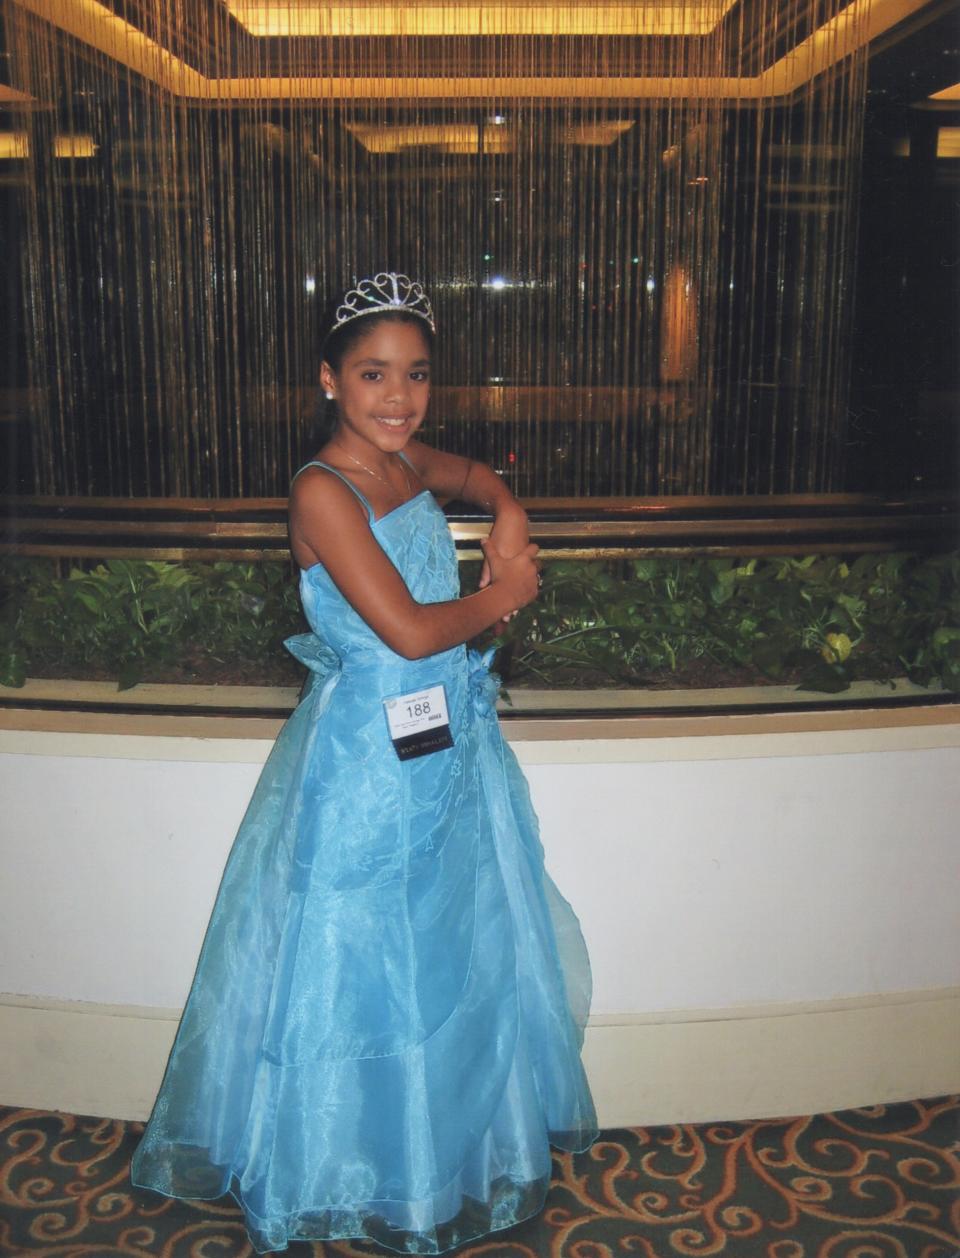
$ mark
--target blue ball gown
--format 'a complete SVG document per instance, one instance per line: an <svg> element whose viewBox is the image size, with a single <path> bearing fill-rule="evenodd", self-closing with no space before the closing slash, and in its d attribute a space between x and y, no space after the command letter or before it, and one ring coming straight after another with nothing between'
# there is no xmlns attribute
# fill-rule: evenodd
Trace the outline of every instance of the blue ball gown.
<svg viewBox="0 0 960 1258"><path fill-rule="evenodd" d="M348 604L320 563L301 572L301 599L312 631L286 643L310 671L307 688L274 745L231 850L161 1089L132 1165L133 1183L176 1198L213 1198L232 1192L258 1252L283 1249L292 1241L362 1237L402 1253L436 1254L530 1216L542 1207L551 1174L550 1145L581 1152L597 1137L596 1118L580 1055L590 996L589 964L577 918L545 872L537 822L523 773L501 735L494 707L498 685L485 657L462 646L410 661L391 651ZM446 519L428 490L378 519L353 485L377 539L419 603L452 600L459 594L456 553ZM445 689L454 746L401 762L390 740L382 699L440 683Z"/></svg>

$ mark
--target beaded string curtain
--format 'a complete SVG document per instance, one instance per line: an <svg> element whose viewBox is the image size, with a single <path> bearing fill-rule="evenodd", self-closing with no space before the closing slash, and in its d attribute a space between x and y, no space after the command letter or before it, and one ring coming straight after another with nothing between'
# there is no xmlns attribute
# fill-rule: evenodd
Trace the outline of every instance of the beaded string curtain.
<svg viewBox="0 0 960 1258"><path fill-rule="evenodd" d="M285 494L290 472L315 450L318 347L328 302L354 279L386 267L420 277L433 297L441 329L429 439L492 462L524 495L827 492L842 485L848 336L865 76L864 3L818 0L710 0L673 4L597 2L286 0L2 0L5 52L3 195L15 199L30 396L30 491L64 495L265 496Z"/></svg>

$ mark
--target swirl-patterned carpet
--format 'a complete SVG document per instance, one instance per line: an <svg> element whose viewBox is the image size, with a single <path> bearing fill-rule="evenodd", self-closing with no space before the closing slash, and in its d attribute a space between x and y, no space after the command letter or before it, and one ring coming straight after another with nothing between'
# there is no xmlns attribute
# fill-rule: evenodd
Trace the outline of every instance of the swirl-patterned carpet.
<svg viewBox="0 0 960 1258"><path fill-rule="evenodd" d="M697 1255L726 1258L960 1258L960 1095L801 1117L608 1130L587 1154L554 1156L554 1179L544 1211L532 1220L451 1252L462 1258L686 1258ZM233 1199L192 1203L168 1200L130 1186L127 1168L143 1124L0 1107L0 1254L17 1258L38 1254L48 1258L246 1258L253 1253ZM292 1244L286 1258L357 1258L387 1253L369 1243Z"/></svg>

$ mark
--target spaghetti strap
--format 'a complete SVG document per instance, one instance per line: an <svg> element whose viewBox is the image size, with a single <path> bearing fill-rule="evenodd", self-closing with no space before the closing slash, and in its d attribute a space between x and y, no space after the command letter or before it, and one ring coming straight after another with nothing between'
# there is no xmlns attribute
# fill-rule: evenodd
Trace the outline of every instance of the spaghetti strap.
<svg viewBox="0 0 960 1258"><path fill-rule="evenodd" d="M335 475L348 486L366 509L370 523L375 522L375 513L369 501L351 481L337 469L319 460L312 460L305 464L294 473L290 483L303 471L309 466L317 466L329 471Z"/></svg>

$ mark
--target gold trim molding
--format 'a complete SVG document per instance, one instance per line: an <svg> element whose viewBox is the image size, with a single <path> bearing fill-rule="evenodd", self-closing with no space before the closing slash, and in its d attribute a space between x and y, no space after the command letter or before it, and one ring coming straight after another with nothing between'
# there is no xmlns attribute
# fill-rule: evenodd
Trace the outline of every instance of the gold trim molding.
<svg viewBox="0 0 960 1258"><path fill-rule="evenodd" d="M20 105L28 105L34 100L29 94L13 88L8 85L0 83L0 107L6 107Z"/></svg>
<svg viewBox="0 0 960 1258"><path fill-rule="evenodd" d="M574 77L486 76L451 77L281 76L245 78L208 78L95 0L14 0L19 5L178 97L214 105L265 100L309 101L336 100L470 101L502 98L540 100L570 99L611 100L714 98L746 101L786 97L837 62L926 6L932 0L856 0L759 75L743 77L635 77L583 76ZM621 4L620 8L629 34L629 14L652 6ZM452 14L457 6L447 5L444 12ZM382 11L390 12L400 7L387 5ZM414 1L404 8L417 10Z"/></svg>

